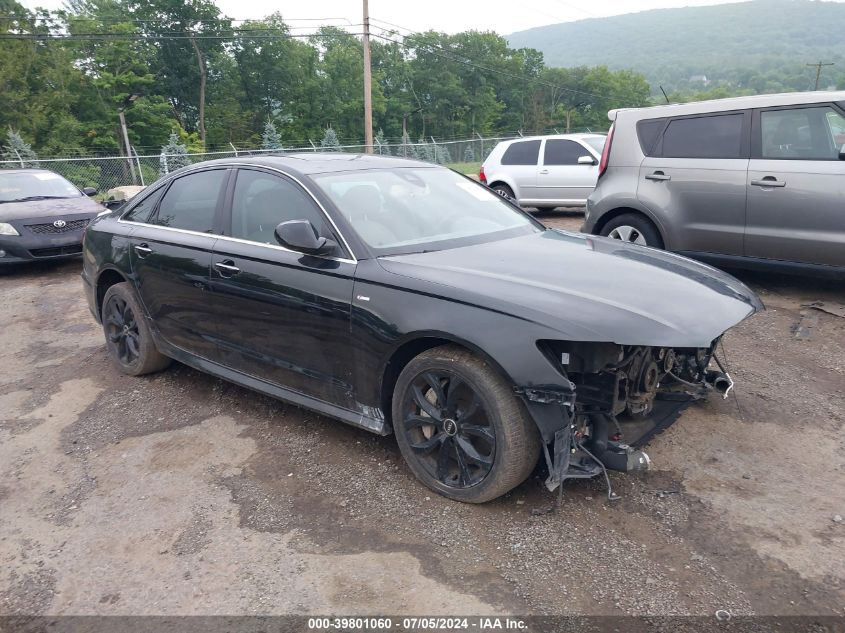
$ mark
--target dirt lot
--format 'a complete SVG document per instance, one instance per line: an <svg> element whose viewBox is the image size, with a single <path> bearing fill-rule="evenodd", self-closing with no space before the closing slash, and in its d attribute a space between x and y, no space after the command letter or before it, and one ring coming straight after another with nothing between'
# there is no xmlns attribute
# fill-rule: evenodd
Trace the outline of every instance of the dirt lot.
<svg viewBox="0 0 845 633"><path fill-rule="evenodd" d="M640 476L611 474L621 501L607 502L601 482L568 482L560 512L534 516L553 501L537 475L506 497L479 507L457 504L430 493L410 477L392 438L381 438L261 396L178 365L158 375L138 379L120 376L107 359L101 333L85 307L77 262L0 271L0 614L482 614L713 614L720 608L735 614L845 614L845 444L845 319L818 311L809 315L810 339L796 338L792 330L806 301L845 301L844 285L791 277L737 273L760 293L769 310L731 330L724 341L731 372L737 381L736 399L715 399L687 410L677 424L648 445L654 469ZM549 224L578 228L581 214L558 212L541 216Z"/></svg>

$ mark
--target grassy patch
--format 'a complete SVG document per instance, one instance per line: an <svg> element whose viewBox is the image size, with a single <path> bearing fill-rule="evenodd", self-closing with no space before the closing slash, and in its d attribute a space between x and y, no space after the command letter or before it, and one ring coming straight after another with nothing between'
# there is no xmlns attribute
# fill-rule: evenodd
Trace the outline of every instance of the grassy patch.
<svg viewBox="0 0 845 633"><path fill-rule="evenodd" d="M450 163L446 165L449 168L464 174L469 175L477 176L481 167L481 162L458 162L456 163Z"/></svg>

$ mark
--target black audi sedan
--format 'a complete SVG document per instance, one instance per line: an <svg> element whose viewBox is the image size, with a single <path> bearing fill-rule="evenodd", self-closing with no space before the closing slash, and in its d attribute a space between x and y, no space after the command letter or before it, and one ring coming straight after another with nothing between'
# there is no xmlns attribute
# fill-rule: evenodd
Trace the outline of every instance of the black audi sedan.
<svg viewBox="0 0 845 633"><path fill-rule="evenodd" d="M542 454L551 490L564 480L646 468L649 460L640 447L652 433L676 419L686 404L715 390L725 395L733 384L715 352L723 332L763 307L756 295L730 275L677 255L610 239L550 230L489 189L443 167L404 159L361 155L313 153L212 161L179 170L148 188L124 208L98 218L86 229L82 275L91 312L103 326L107 348L119 371L135 376L163 369L173 359L238 384L380 434L394 433L409 468L424 484L449 498L480 503L502 495L526 479Z"/></svg>
<svg viewBox="0 0 845 633"><path fill-rule="evenodd" d="M95 188L79 189L60 175L44 169L16 169L0 171L0 265L37 260L77 257L82 253L82 237L85 228L96 215L105 208L89 197L97 193Z"/></svg>

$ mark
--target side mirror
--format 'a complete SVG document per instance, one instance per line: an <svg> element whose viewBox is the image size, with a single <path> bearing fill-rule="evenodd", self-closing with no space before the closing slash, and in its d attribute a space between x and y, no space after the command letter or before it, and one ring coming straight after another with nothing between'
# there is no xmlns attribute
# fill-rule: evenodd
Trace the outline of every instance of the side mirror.
<svg viewBox="0 0 845 633"><path fill-rule="evenodd" d="M116 209L124 205L126 201L122 200L109 199L105 201L104 200L103 204L106 208L111 210Z"/></svg>
<svg viewBox="0 0 845 633"><path fill-rule="evenodd" d="M580 165L596 165L596 160L592 156L585 155L578 157L577 163Z"/></svg>
<svg viewBox="0 0 845 633"><path fill-rule="evenodd" d="M279 224L275 230L276 237L281 245L292 250L312 255L324 255L334 253L337 249L337 243L332 240L319 236L318 232L311 222L307 220L291 220Z"/></svg>
<svg viewBox="0 0 845 633"><path fill-rule="evenodd" d="M86 187L82 189L83 194L90 197L95 195L99 192L96 188L92 187Z"/></svg>

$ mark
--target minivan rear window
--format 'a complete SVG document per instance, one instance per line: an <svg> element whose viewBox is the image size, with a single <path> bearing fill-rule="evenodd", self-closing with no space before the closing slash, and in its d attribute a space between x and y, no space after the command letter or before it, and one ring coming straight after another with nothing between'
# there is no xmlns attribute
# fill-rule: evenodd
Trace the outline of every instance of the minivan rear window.
<svg viewBox="0 0 845 633"><path fill-rule="evenodd" d="M740 158L742 153L742 130L744 117L742 113L685 118L671 120L662 138L662 156L673 158Z"/></svg>
<svg viewBox="0 0 845 633"><path fill-rule="evenodd" d="M506 165L537 165L541 140L532 140L512 143L506 150L502 157L501 164Z"/></svg>

